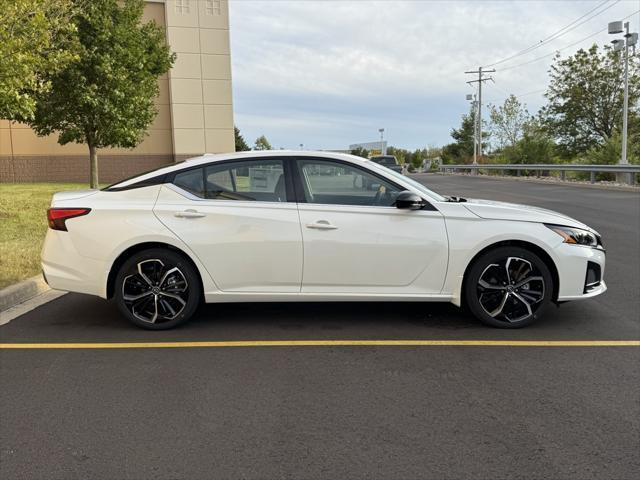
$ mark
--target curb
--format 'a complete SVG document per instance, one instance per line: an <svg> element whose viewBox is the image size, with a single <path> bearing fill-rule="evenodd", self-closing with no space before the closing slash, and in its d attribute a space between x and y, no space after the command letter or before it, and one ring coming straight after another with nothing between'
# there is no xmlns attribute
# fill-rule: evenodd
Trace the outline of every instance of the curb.
<svg viewBox="0 0 640 480"><path fill-rule="evenodd" d="M0 290L0 312L7 310L34 297L50 290L50 288L46 283L41 275L37 275L28 279Z"/></svg>

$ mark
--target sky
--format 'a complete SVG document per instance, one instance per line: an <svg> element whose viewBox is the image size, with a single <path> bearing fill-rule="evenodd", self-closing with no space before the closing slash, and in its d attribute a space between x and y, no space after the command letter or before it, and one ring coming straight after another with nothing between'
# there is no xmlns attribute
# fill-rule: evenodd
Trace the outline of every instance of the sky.
<svg viewBox="0 0 640 480"><path fill-rule="evenodd" d="M492 64L534 46L523 54L495 65L494 82L487 82L483 91L483 118L487 118L487 103L501 104L509 93L516 94L532 114L544 104L544 90L548 84L548 72L555 50L566 56L595 43L603 45L618 37L606 33L607 22L630 16L631 31L640 32L640 0L454 1L404 0L230 0L230 29L235 122L250 146L259 135L266 135L274 148L303 149L345 149L352 143L378 140L380 127L390 145L411 149L449 144L451 127L459 127L461 117L470 108L465 94L475 93L475 88L465 82L478 77L463 72ZM539 42L552 37L546 44Z"/></svg>

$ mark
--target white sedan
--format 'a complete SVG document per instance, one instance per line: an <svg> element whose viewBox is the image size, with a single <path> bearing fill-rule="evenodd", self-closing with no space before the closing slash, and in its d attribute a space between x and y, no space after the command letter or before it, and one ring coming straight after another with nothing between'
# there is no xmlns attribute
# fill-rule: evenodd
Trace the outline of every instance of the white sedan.
<svg viewBox="0 0 640 480"><path fill-rule="evenodd" d="M550 303L584 299L604 293L605 252L598 232L561 213L514 204L442 196L403 175L359 157L323 152L266 151L201 156L114 184L106 189L56 193L48 213L49 228L42 253L43 274L51 288L113 298L124 316L138 326L149 329L168 329L189 320L202 302L374 301L445 301L465 306L482 322L495 327L516 328L531 324Z"/></svg>

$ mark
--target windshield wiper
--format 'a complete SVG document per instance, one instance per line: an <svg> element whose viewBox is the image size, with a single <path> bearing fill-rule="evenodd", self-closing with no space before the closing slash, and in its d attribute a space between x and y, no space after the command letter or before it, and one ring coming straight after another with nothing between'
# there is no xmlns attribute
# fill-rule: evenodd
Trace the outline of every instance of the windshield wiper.
<svg viewBox="0 0 640 480"><path fill-rule="evenodd" d="M445 196L447 202L462 203L467 202L467 199L462 197L454 196Z"/></svg>

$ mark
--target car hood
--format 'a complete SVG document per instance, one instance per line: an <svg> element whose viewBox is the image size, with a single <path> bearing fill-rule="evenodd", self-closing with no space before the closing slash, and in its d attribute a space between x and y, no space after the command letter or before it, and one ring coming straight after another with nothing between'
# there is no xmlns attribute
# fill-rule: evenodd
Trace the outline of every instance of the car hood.
<svg viewBox="0 0 640 480"><path fill-rule="evenodd" d="M554 224L574 227L594 231L590 227L564 214L550 210L526 205L478 199L468 199L463 205L470 211L481 218L490 219L523 221Z"/></svg>

